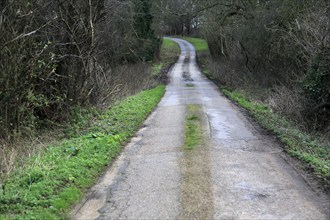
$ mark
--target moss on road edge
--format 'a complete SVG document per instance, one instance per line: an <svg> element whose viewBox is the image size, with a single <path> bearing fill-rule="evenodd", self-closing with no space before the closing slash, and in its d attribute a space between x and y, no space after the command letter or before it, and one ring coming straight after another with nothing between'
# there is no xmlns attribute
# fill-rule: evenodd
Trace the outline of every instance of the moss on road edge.
<svg viewBox="0 0 330 220"><path fill-rule="evenodd" d="M187 114L185 124L185 141L183 147L183 156L180 160L180 166L182 178L181 187L181 200L182 208L179 219L212 219L213 215L213 195L211 179L210 150L210 135L208 119L201 105L189 104L187 107Z"/></svg>
<svg viewBox="0 0 330 220"><path fill-rule="evenodd" d="M84 191L93 185L106 166L110 164L123 148L122 146L129 140L140 127L146 118L153 110L157 105L164 93L165 87L162 85L150 90L144 91L134 96L129 97L116 104L98 118L88 130L85 135L78 137L65 140L55 146L50 146L40 154L32 159L23 167L12 174L0 188L0 219L66 219L71 206L82 198Z"/></svg>

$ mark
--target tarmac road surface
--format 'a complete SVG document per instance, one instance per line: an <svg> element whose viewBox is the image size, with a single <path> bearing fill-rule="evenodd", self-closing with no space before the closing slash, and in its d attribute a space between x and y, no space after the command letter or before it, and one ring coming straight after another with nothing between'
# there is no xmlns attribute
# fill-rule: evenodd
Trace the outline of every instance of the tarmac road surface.
<svg viewBox="0 0 330 220"><path fill-rule="evenodd" d="M181 46L181 56L170 73L171 82L167 87L166 93L155 112L146 120L144 127L140 130L113 165L90 191L85 198L72 212L71 219L176 219L180 218L199 219L206 216L215 219L329 219L329 199L323 194L314 190L290 164L278 143L272 138L255 127L237 107L220 94L216 86L202 75L196 64L195 48L184 40L171 38ZM199 106L203 115L202 119L207 128L203 134L205 140L202 153L204 160L196 160L196 167L202 167L208 175L197 176L194 187L189 189L188 197L201 202L197 203L189 202L183 192L189 180L182 166L185 160L185 153L183 148L188 105Z"/></svg>

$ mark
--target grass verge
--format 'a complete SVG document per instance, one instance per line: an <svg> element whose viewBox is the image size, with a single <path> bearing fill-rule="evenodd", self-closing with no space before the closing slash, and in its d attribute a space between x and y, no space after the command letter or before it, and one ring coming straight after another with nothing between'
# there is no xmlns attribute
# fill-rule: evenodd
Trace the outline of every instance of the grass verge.
<svg viewBox="0 0 330 220"><path fill-rule="evenodd" d="M81 198L85 190L92 185L104 169L119 153L122 149L123 144L136 132L145 119L158 103L164 93L164 86L159 86L154 89L145 91L133 96L129 97L114 105L107 111L99 116L89 128L84 131L84 135L63 141L53 146L48 147L38 155L30 159L24 166L12 173L0 187L0 219L66 219L70 207Z"/></svg>
<svg viewBox="0 0 330 220"><path fill-rule="evenodd" d="M164 38L163 41L160 52L160 58L159 62L154 63L152 67L152 71L154 75L156 75L160 73L162 69L163 68L167 68L165 67L169 66L177 60L180 54L180 50L181 52L179 45L175 42L169 39Z"/></svg>
<svg viewBox="0 0 330 220"><path fill-rule="evenodd" d="M180 49L179 45L175 42L169 39L165 38L164 37L162 46L161 51L161 53L174 54L176 56L180 54ZM162 56L163 58L167 56Z"/></svg>
<svg viewBox="0 0 330 220"><path fill-rule="evenodd" d="M324 180L328 187L330 184L330 147L323 145L315 138L300 130L297 125L290 121L285 117L275 112L270 108L264 104L249 99L247 95L245 95L244 91L231 90L230 88L220 87L220 90L230 99L234 101L239 105L247 110L260 125L277 136L284 145L284 150L291 156L295 157L304 162L310 167L317 176ZM198 56L202 55L204 59L203 53L200 53L201 49L206 47L200 45L206 44L206 41L202 39L188 39L187 40L197 48L197 54ZM202 60L200 66L207 77L212 80L212 75L205 64L206 60Z"/></svg>
<svg viewBox="0 0 330 220"><path fill-rule="evenodd" d="M207 43L204 39L188 37L183 37L181 38L189 42L194 45L195 48L197 53L206 52L210 51L209 50L208 44Z"/></svg>
<svg viewBox="0 0 330 220"><path fill-rule="evenodd" d="M197 114L199 110L200 106L194 105L189 105L187 106L188 110L188 115L186 119L185 139L184 149L187 150L194 150L199 143L201 138L201 125L200 118Z"/></svg>

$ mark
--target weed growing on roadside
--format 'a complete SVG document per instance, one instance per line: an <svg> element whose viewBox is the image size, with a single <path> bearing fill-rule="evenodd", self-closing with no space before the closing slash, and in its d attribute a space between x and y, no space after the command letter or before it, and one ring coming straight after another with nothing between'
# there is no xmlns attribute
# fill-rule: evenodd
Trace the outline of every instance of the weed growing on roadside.
<svg viewBox="0 0 330 220"><path fill-rule="evenodd" d="M126 142L137 130L148 114L153 110L164 93L164 86L160 86L154 89L142 92L135 96L129 97L122 101L117 103L111 108L103 114L99 116L92 126L84 130L84 135L65 140L58 144L48 147L38 155L30 159L22 168L15 171L0 187L0 219L53 219L66 218L71 205L76 202L82 197L84 190L91 186L98 177L99 173L117 156L122 149L122 144Z"/></svg>
<svg viewBox="0 0 330 220"><path fill-rule="evenodd" d="M209 50L208 45L206 41L202 39L196 38L186 37L181 38L189 42L194 45L195 48L197 53L204 52L210 51Z"/></svg>
<svg viewBox="0 0 330 220"><path fill-rule="evenodd" d="M201 125L200 118L197 114L200 107L196 105L188 105L188 115L186 119L185 141L184 148L184 149L188 150L192 150L198 145L201 138Z"/></svg>

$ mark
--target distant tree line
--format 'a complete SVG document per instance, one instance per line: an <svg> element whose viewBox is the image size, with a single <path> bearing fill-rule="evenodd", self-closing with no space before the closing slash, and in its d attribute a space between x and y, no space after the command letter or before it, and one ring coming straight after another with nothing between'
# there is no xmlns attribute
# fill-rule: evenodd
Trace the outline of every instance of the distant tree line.
<svg viewBox="0 0 330 220"><path fill-rule="evenodd" d="M151 0L145 0L40 0L0 0L0 7L0 139L7 139L13 132L17 131L22 127L34 129L42 122L64 120L70 108L74 106L97 104L100 100L101 81L109 78L110 69L125 64L152 60L157 56L160 45L160 40L152 30Z"/></svg>

